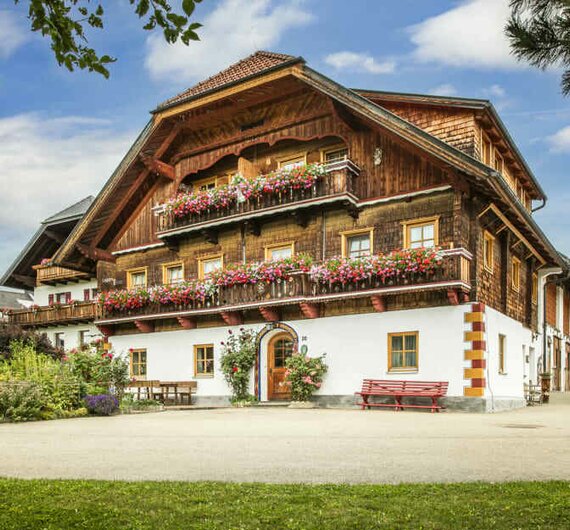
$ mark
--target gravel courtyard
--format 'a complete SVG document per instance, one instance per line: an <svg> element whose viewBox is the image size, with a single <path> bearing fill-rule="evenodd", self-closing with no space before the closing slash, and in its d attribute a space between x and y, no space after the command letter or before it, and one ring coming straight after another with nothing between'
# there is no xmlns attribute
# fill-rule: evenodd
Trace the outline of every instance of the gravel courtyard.
<svg viewBox="0 0 570 530"><path fill-rule="evenodd" d="M105 418L92 418L0 425L0 476L28 478L90 478L95 479L219 481L386 483L570 479L570 396L554 396L553 404L497 414L442 413L342 410L293 410L285 408L259 408L177 411Z"/></svg>

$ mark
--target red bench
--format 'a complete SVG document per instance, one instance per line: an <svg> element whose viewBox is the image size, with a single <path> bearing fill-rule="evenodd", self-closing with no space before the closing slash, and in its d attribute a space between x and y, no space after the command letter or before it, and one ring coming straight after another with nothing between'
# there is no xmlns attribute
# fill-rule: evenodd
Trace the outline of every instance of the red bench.
<svg viewBox="0 0 570 530"><path fill-rule="evenodd" d="M410 408L431 409L431 412L438 412L444 407L438 404L438 398L446 396L449 382L439 382L417 381L364 379L361 391L356 393L362 399L356 404L361 406L362 410L373 407L392 407L397 411L406 408ZM402 402L403 397L422 397L431 398L431 405L422 405ZM391 396L395 398L395 403L389 403L371 402L370 398L374 396Z"/></svg>

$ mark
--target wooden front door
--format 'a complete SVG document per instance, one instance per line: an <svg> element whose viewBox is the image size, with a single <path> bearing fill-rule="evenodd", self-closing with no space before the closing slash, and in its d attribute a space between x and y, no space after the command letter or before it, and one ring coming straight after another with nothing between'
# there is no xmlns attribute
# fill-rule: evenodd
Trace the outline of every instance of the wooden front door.
<svg viewBox="0 0 570 530"><path fill-rule="evenodd" d="M280 333L271 339L268 346L268 400L285 400L290 399L290 390L285 381L285 360L292 355L294 343L290 335L286 333Z"/></svg>

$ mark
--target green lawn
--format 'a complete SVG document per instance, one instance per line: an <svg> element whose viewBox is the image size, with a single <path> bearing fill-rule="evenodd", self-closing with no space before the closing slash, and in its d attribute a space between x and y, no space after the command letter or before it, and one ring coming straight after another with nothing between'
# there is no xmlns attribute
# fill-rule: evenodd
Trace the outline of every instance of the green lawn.
<svg viewBox="0 0 570 530"><path fill-rule="evenodd" d="M59 529L82 528L111 530L140 528L173 529L193 528L222 529L260 528L277 529L411 528L464 529L570 528L570 482L486 484L480 483L441 485L358 486L328 485L323 486L160 482L63 481L0 479L0 529Z"/></svg>

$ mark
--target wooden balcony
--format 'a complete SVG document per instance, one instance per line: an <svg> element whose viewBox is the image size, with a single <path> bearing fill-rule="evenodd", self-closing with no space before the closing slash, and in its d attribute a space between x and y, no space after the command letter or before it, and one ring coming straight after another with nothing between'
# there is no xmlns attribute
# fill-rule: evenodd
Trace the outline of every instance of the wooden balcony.
<svg viewBox="0 0 570 530"><path fill-rule="evenodd" d="M48 265L37 265L32 268L36 271L36 281L37 285L51 285L74 282L87 281L90 279L90 275L86 273L65 268L64 267Z"/></svg>
<svg viewBox="0 0 570 530"><path fill-rule="evenodd" d="M286 192L274 194L268 194L258 198L234 203L229 207L221 209L213 209L181 219L165 211L162 206L155 209L157 221L156 230L158 238L165 239L182 234L195 232L207 234L209 230L217 230L220 226L242 221L251 221L252 226L263 218L289 212L291 214L312 208L321 207L334 204L341 204L352 210L356 207L357 198L354 194L354 179L359 175L359 170L356 165L349 160L327 164L325 176L317 180L314 186L308 189L290 190ZM303 223L301 214L298 221Z"/></svg>
<svg viewBox="0 0 570 530"><path fill-rule="evenodd" d="M449 303L456 305L467 300L471 289L470 270L471 254L463 249L444 250L443 264L435 273L428 276L419 274L383 280L376 278L347 285L315 283L307 272L296 272L286 281L271 283L248 284L221 288L217 294L206 301L182 306L165 306L157 304L150 304L138 310L117 313L102 311L97 323L103 325L111 325L123 322L134 322L141 331L146 332L153 330L152 320L177 318L182 328L196 328L195 318L201 315L218 314L229 325L242 323L241 312L248 310L257 310L265 320L279 320L279 307L298 305L304 316L310 318L319 317L319 305L343 299L369 298L372 308L377 311L383 311L385 307L385 298L400 294L433 291L443 291L447 296Z"/></svg>
<svg viewBox="0 0 570 530"><path fill-rule="evenodd" d="M91 322L95 321L98 311L98 303L92 302L77 302L72 304L48 306L41 306L35 309L19 310L12 310L8 317L9 323L25 327L42 327L77 324Z"/></svg>

